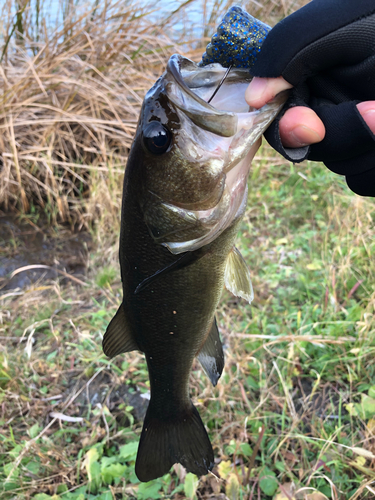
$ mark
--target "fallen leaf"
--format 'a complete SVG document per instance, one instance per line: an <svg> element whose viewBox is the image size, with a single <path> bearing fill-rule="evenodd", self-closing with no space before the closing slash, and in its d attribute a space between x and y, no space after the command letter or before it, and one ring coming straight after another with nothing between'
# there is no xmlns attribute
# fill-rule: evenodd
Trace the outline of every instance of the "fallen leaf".
<svg viewBox="0 0 375 500"><path fill-rule="evenodd" d="M211 487L213 491L216 495L220 493L221 489L221 482L218 478L214 477L211 477L211 479L209 481Z"/></svg>
<svg viewBox="0 0 375 500"><path fill-rule="evenodd" d="M369 420L367 424L367 429L372 433L374 433L375 431L375 419L373 418Z"/></svg>
<svg viewBox="0 0 375 500"><path fill-rule="evenodd" d="M322 267L321 263L317 261L315 261L311 263L306 265L306 268L309 270L320 270Z"/></svg>
<svg viewBox="0 0 375 500"><path fill-rule="evenodd" d="M227 481L226 489L225 490L226 494L229 499L230 500L236 500L238 499L239 491L239 482L237 476L233 473L231 473L228 478Z"/></svg>
<svg viewBox="0 0 375 500"><path fill-rule="evenodd" d="M286 483L282 484L284 485L279 485L279 490L273 500L296 500L296 498L294 495L296 489L294 483L290 482Z"/></svg>
<svg viewBox="0 0 375 500"><path fill-rule="evenodd" d="M275 241L277 242L275 242L277 246L280 245L287 244L288 242L287 238L283 237L284 238L281 238L277 240Z"/></svg>
<svg viewBox="0 0 375 500"><path fill-rule="evenodd" d="M358 456L357 458L356 456L355 462L360 466L364 466L366 462L366 458L362 457L363 456Z"/></svg>
<svg viewBox="0 0 375 500"><path fill-rule="evenodd" d="M180 482L183 483L185 479L187 473L186 469L182 465L178 463L173 465L174 472L176 473L178 477Z"/></svg>
<svg viewBox="0 0 375 500"><path fill-rule="evenodd" d="M222 461L218 466L218 470L219 474L222 479L227 479L229 475L232 471L232 465L230 461Z"/></svg>

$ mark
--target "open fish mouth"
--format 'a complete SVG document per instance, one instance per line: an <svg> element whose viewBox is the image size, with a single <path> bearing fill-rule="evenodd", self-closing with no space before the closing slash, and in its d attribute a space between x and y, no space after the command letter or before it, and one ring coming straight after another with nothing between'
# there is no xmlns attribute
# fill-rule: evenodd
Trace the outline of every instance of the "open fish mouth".
<svg viewBox="0 0 375 500"><path fill-rule="evenodd" d="M176 145L187 163L191 164L197 175L201 173L216 175L218 181L214 187L207 191L207 198L193 202L187 196L183 199L167 199L156 193L161 199L164 212L172 215L175 220L184 221L184 224L176 224L176 231L170 230L168 234L159 230L154 232L155 239L165 246L174 254L196 250L210 243L244 212L247 199L247 180L252 159L259 146L260 137L284 104L287 94L279 95L271 102L258 110L250 109L244 98L246 89L252 79L247 69L237 68L230 71L221 87L210 103L208 102L227 70L219 64L212 64L202 67L180 55L175 55L170 58L165 73L157 85L162 88L168 100L176 110L180 124L179 132L175 134Z"/></svg>
<svg viewBox="0 0 375 500"><path fill-rule="evenodd" d="M167 88L168 98L196 124L203 129L224 137L233 137L240 128L251 126L254 120L254 115L249 116L249 107L244 98L246 88L251 81L251 77L246 69L233 69L226 77L221 88L209 104L208 102L228 70L219 64L211 64L204 67L200 67L192 61L180 55L173 55L169 60L166 71L166 79L171 83Z"/></svg>

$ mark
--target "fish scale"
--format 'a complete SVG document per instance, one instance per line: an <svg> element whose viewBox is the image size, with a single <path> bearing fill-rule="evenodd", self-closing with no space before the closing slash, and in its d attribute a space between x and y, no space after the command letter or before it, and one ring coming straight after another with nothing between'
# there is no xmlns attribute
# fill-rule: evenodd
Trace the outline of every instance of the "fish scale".
<svg viewBox="0 0 375 500"><path fill-rule="evenodd" d="M149 481L167 473L173 464L180 463L190 472L200 476L213 469L214 463L212 446L198 411L189 397L189 379L193 361L196 356L212 384L216 385L224 367L224 354L215 315L224 284L230 292L251 302L253 295L249 270L241 255L234 245L236 234L246 207L247 195L247 180L251 161L260 144L260 136L282 107L287 95L278 95L275 100L257 111L251 112L243 96L250 80L248 69L232 69L223 82L226 70L217 63L201 67L179 54L169 59L166 70L146 95L125 171L121 218L120 261L123 290L123 301L107 328L103 340L103 351L110 357L134 350L143 351L147 362L150 384L150 400L142 430L135 467L136 476L142 481ZM208 104L212 90L222 82L220 90Z"/></svg>

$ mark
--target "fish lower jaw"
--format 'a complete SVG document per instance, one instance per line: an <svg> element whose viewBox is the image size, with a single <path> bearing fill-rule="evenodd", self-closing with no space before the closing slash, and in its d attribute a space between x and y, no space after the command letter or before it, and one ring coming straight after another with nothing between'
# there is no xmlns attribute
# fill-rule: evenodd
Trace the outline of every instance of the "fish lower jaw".
<svg viewBox="0 0 375 500"><path fill-rule="evenodd" d="M261 143L261 139L258 139L245 153L244 157L242 157L238 154L239 157L237 161L233 162L230 166L226 174L226 179L225 183L228 190L231 196L231 199L234 200L238 197L242 197L246 186L249 173L251 167L251 163Z"/></svg>
<svg viewBox="0 0 375 500"><path fill-rule="evenodd" d="M237 132L239 132L242 130L250 130L254 125L255 120L259 113L258 111L248 111L250 112L241 113L237 113Z"/></svg>

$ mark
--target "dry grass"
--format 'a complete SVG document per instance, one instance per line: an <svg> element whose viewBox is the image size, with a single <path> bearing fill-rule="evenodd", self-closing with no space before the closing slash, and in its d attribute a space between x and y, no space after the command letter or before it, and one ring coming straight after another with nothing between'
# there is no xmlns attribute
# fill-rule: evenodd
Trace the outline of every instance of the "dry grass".
<svg viewBox="0 0 375 500"><path fill-rule="evenodd" d="M76 219L82 208L83 201L89 197L92 180L109 177L111 173L122 173L126 162L126 156L134 134L144 93L153 84L156 75L160 73L168 56L177 49L156 24L149 21L131 5L126 7L123 2L113 2L106 8L86 10L69 15L64 24L53 33L45 32L44 42L24 41L10 44L1 69L1 83L3 94L0 104L0 146L2 151L3 167L0 178L0 199L5 210L17 206L28 213L31 203L48 208L63 221Z"/></svg>
<svg viewBox="0 0 375 500"><path fill-rule="evenodd" d="M60 7L65 16L61 26L54 26L43 17L43 11L39 12L37 21L29 0L25 0L15 6L13 0L7 0L3 8L2 38L4 42L0 70L0 85L3 91L0 101L0 148L2 152L2 167L0 171L0 208L6 211L17 209L26 214L38 207L46 211L52 221L68 221L81 227L94 220L107 210L111 219L119 212L118 201L114 201L113 192L118 194L129 148L135 131L139 110L145 93L161 73L169 56L183 48L198 61L221 15L232 2L217 0L209 4L189 0L180 3L190 12L201 9L201 15L193 14L195 19L202 19L202 31L192 30L193 23L182 7L167 15L162 22L154 20L157 5L120 1L98 2L97 7L86 5L72 9L69 1L61 0ZM293 0L257 2L253 0L245 5L249 12L272 24L305 2ZM180 30L177 34L173 29L179 21Z"/></svg>
<svg viewBox="0 0 375 500"><path fill-rule="evenodd" d="M64 25L55 32L40 20L38 33L26 1L22 16L12 17L10 0L3 15L3 38L7 45L0 70L3 89L0 120L3 167L0 173L0 208L32 212L39 205L53 220L64 220L83 226L96 221L96 242L100 250L91 256L84 286L42 280L24 290L6 291L0 299L0 497L6 499L66 500L157 499L225 499L362 500L374 498L375 460L375 266L374 203L349 192L343 180L318 164L291 165L264 147L255 159L249 184L249 204L237 243L251 269L256 297L251 307L225 293L217 316L226 348L226 369L217 387L211 388L198 363L191 377L191 394L210 433L216 456L215 477L209 474L196 483L179 467L148 485L139 484L133 472L143 413L131 397L149 391L146 362L138 352L108 360L102 352L100 339L122 296L117 258L118 244L108 234L118 234L122 177L143 94L162 71L169 54L184 49L197 61L226 3L216 0L213 11L203 9L202 33L192 33L188 14L184 15L183 34L179 39L170 29L183 14L177 11L162 25L135 13L137 3L108 1L105 9L66 11ZM266 0L260 4L254 0L247 4L247 10L271 25L304 2ZM186 9L202 5L198 0L188 1Z"/></svg>
<svg viewBox="0 0 375 500"><path fill-rule="evenodd" d="M215 474L202 477L189 498L187 477L177 466L167 476L142 486L134 476L134 462L142 421L136 402L128 398L150 389L144 357L134 352L108 360L101 350L102 333L117 308L122 293L117 258L117 243L109 247L108 242L90 260L84 287L70 282L62 287L58 280L38 283L23 290L7 291L0 300L0 445L0 497L6 499L35 500L83 500L193 498L216 500L280 500L281 492L289 492L292 500L363 500L373 498L375 472L375 340L374 203L350 193L343 181L319 164L307 163L297 169L264 148L254 161L250 182L249 203L237 243L251 270L256 299L251 306L225 292L217 315L226 355L225 370L216 388L211 386L197 362L191 377L191 395L209 431L215 452ZM264 475L270 475L269 484L265 484ZM125 445L131 453L123 454Z"/></svg>

